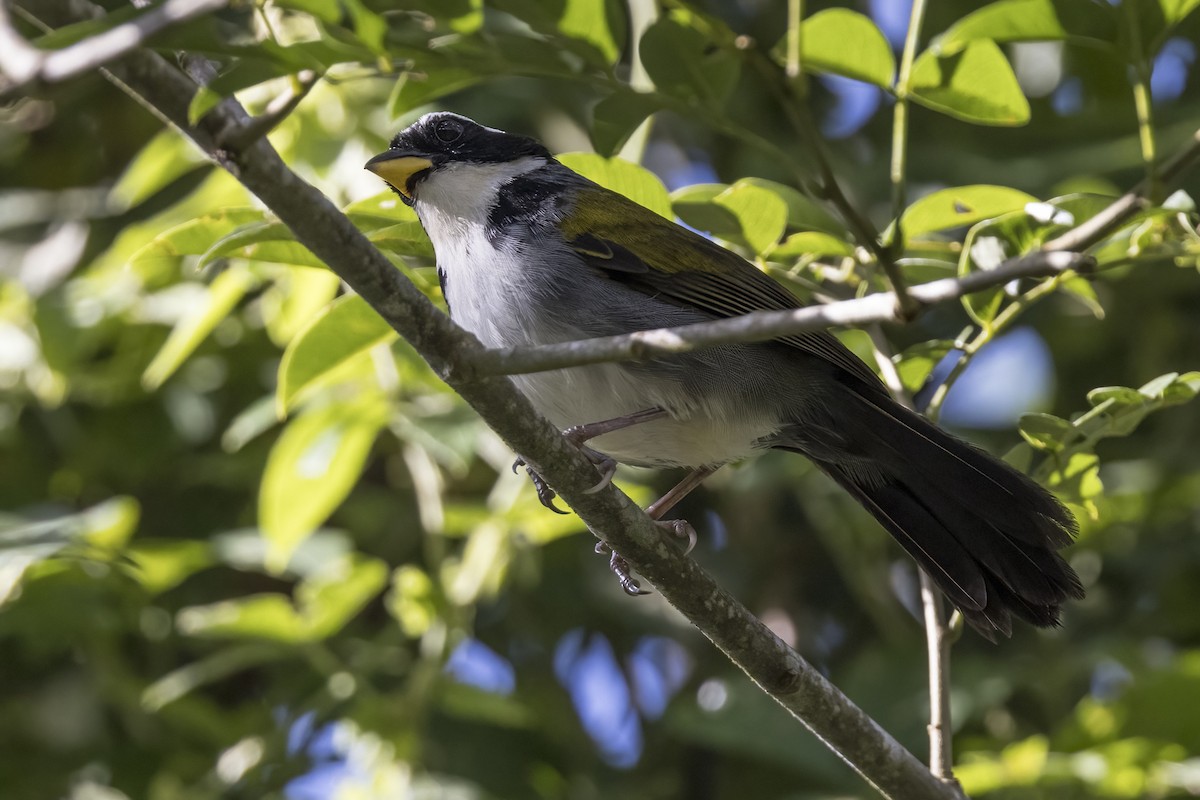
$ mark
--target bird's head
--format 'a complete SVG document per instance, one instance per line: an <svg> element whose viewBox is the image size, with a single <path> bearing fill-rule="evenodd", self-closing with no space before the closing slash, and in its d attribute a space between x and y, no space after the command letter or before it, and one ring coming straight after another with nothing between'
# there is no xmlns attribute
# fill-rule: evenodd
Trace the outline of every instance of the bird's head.
<svg viewBox="0 0 1200 800"><path fill-rule="evenodd" d="M387 151L370 159L364 167L385 180L409 206L418 203L455 208L470 207L512 178L543 166L553 160L549 151L536 140L483 126L463 116L446 112L425 114L416 122L396 135Z"/></svg>

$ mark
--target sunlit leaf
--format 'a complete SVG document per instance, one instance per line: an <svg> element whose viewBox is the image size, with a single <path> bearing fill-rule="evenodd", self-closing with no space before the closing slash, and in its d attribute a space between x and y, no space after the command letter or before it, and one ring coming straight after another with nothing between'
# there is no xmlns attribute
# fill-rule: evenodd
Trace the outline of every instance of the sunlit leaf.
<svg viewBox="0 0 1200 800"><path fill-rule="evenodd" d="M931 50L922 53L915 62L908 91L911 98L918 103L961 120L978 124L1008 126L1025 124L1030 119L1030 108L1004 52L989 38L970 41L960 52L942 56Z"/></svg>
<svg viewBox="0 0 1200 800"><path fill-rule="evenodd" d="M177 626L186 635L209 638L259 639L290 644L298 644L319 641L337 632L384 588L387 581L387 567L382 561L357 554L340 560L313 576L302 580L296 589L296 602L281 594L257 594L204 606L192 606L179 611Z"/></svg>
<svg viewBox="0 0 1200 800"><path fill-rule="evenodd" d="M175 275L185 257L202 255L217 241L245 225L263 220L264 213L257 209L230 209L201 216L167 230L136 251L130 259L130 267L151 283L156 278Z"/></svg>
<svg viewBox="0 0 1200 800"><path fill-rule="evenodd" d="M906 237L913 238L932 232L971 225L986 219L1024 208L1027 203L1036 202L1036 198L1024 192L1004 186L984 185L972 185L945 189L934 192L916 201L906 209L901 218L901 227Z"/></svg>
<svg viewBox="0 0 1200 800"><path fill-rule="evenodd" d="M895 74L895 61L891 47L884 36L869 17L848 9L832 8L817 12L803 22L800 28L802 61L805 69L819 73L831 73L873 84L890 90Z"/></svg>
<svg viewBox="0 0 1200 800"><path fill-rule="evenodd" d="M201 269L221 258L242 258L255 261L324 268L325 264L303 245L296 241L294 235L287 226L279 222L251 223L230 233L212 245L201 257L198 265Z"/></svg>
<svg viewBox="0 0 1200 800"><path fill-rule="evenodd" d="M388 403L379 396L367 396L357 400L335 402L309 410L291 420L270 452L263 476L259 498L259 524L268 543L268 565L275 571L282 570L298 545L329 517L357 482L376 437L388 417Z"/></svg>
<svg viewBox="0 0 1200 800"><path fill-rule="evenodd" d="M828 234L815 231L807 231L790 235L781 243L769 250L766 256L769 260L786 260L808 255L854 256L854 244Z"/></svg>
<svg viewBox="0 0 1200 800"><path fill-rule="evenodd" d="M954 349L955 343L951 340L933 340L913 345L892 358L902 383L907 391L914 394L922 389L935 368L950 351Z"/></svg>
<svg viewBox="0 0 1200 800"><path fill-rule="evenodd" d="M177 323L160 349L143 373L142 382L147 389L154 389L162 385L186 360L217 326L237 305L249 290L258 283L258 279L246 268L235 266L221 272L207 289L205 300Z"/></svg>
<svg viewBox="0 0 1200 800"><path fill-rule="evenodd" d="M110 190L111 201L120 208L131 208L139 205L186 174L209 163L205 156L193 142L174 128L166 128L148 142L129 164Z"/></svg>
<svg viewBox="0 0 1200 800"><path fill-rule="evenodd" d="M740 236L756 254L761 255L775 246L781 238L787 225L788 211L786 202L777 194L766 188L747 182L739 181L713 199L714 203L728 210L737 220Z"/></svg>
<svg viewBox="0 0 1200 800"><path fill-rule="evenodd" d="M328 270L308 267L282 267L272 286L262 295L261 308L268 333L277 346L285 346L331 302L340 290L341 282L337 275Z"/></svg>
<svg viewBox="0 0 1200 800"><path fill-rule="evenodd" d="M672 218L670 196L660 180L646 168L618 158L606 158L592 153L570 153L557 157L561 163L604 187L617 192L667 218Z"/></svg>
<svg viewBox="0 0 1200 800"><path fill-rule="evenodd" d="M280 363L276 394L276 409L281 416L291 409L304 390L347 359L373 346L395 340L398 334L358 295L346 295L330 305L299 332L288 346Z"/></svg>
<svg viewBox="0 0 1200 800"><path fill-rule="evenodd" d="M940 53L949 54L960 51L973 41L985 39L1001 42L1071 40L1112 47L1116 40L1116 16L1112 7L1087 0L1002 0L982 7L962 18L937 39L935 46Z"/></svg>

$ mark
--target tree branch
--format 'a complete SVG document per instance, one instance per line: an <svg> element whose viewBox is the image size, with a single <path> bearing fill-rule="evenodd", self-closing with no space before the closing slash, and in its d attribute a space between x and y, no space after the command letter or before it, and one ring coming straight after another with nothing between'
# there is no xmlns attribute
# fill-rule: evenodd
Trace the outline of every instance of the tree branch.
<svg viewBox="0 0 1200 800"><path fill-rule="evenodd" d="M127 22L58 50L46 51L30 45L14 28L5 2L0 2L0 71L7 79L0 86L0 92L9 93L33 83L56 83L95 69L143 45L149 37L169 27L224 7L229 0L165 0L163 4ZM97 7L95 17L103 13Z"/></svg>
<svg viewBox="0 0 1200 800"><path fill-rule="evenodd" d="M953 798L943 785L915 758L707 575L701 568L664 541L644 512L614 486L590 495L596 472L589 461L544 420L506 378L469 379L450 367L465 353L479 352L479 342L445 318L319 191L292 173L265 139L259 139L238 151L218 147L220 133L243 124L245 111L227 98L194 127L188 125L187 108L197 86L156 54L139 50L109 67L116 78L175 124L265 203L293 233L388 321L465 398L498 434L544 476L598 536L619 552L677 608L749 676L883 794L893 798ZM39 12L48 7L61 10L78 7L65 0L37 0Z"/></svg>

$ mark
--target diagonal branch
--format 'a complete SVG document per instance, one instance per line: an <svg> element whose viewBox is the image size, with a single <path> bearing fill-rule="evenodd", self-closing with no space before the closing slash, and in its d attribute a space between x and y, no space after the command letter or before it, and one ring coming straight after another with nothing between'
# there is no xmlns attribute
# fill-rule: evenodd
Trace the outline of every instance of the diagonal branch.
<svg viewBox="0 0 1200 800"><path fill-rule="evenodd" d="M198 86L156 54L138 50L109 67L116 81L171 121L264 202L295 235L374 308L465 398L495 431L545 477L597 535L625 557L661 593L757 683L885 796L896 798L955 798L924 766L689 559L661 539L659 532L640 508L613 486L591 495L595 472L590 462L539 415L507 378L468 378L452 367L463 354L479 351L479 343L444 317L320 192L291 171L262 137L240 149L223 149L217 144L220 133L243 124L246 112L231 99L224 100L194 127L188 125L187 107ZM67 0L37 0L37 12L78 8Z"/></svg>

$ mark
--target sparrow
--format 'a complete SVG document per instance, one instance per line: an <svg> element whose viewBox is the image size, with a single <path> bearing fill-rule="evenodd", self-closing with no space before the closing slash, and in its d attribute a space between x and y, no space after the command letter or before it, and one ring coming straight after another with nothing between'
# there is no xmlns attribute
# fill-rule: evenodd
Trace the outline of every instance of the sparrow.
<svg viewBox="0 0 1200 800"><path fill-rule="evenodd" d="M1084 596L1080 579L1057 551L1071 543L1078 524L1061 502L1025 475L897 403L869 367L828 332L805 332L764 343L723 345L646 361L597 364L511 377L536 409L591 455L608 479L616 463L689 470L685 480L647 511L656 519L720 466L772 449L801 453L864 507L930 576L971 626L989 639L1011 635L1013 616L1042 627L1058 625L1064 601ZM457 114L438 112L422 116L365 165L414 209L435 250L438 274L451 318L489 347L533 346L706 322L761 310L787 310L801 305L797 297L734 252L564 167L538 140L489 128ZM615 553L612 564L628 592L639 588ZM552 505L553 491L534 474L542 502ZM672 520L675 533L688 528Z"/></svg>

